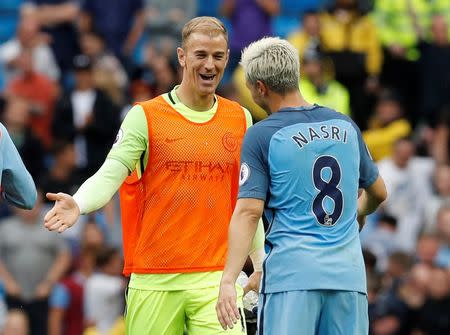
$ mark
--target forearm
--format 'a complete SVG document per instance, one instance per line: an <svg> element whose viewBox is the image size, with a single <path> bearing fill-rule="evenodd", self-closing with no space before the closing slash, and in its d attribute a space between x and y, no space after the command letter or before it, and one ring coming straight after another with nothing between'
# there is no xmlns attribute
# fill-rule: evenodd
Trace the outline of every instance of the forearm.
<svg viewBox="0 0 450 335"><path fill-rule="evenodd" d="M139 39L143 32L145 25L145 15L144 11L140 11L135 17L135 19L132 28L129 33L126 40L125 45L125 49L126 51L131 53L136 45Z"/></svg>
<svg viewBox="0 0 450 335"><path fill-rule="evenodd" d="M377 209L381 202L380 203L379 199L369 194L364 190L363 191L358 201L358 217L361 217L366 216L372 213Z"/></svg>
<svg viewBox="0 0 450 335"><path fill-rule="evenodd" d="M252 241L253 238L256 232L259 218L257 216L243 212L235 211L232 218L229 229L228 253L227 260L222 280L224 282L230 282L234 283L243 267L248 256Z"/></svg>
<svg viewBox="0 0 450 335"><path fill-rule="evenodd" d="M106 205L119 188L128 175L129 172L127 167L117 160L107 158L99 170L91 177L84 182L74 196L73 196L80 210L81 215L92 212Z"/></svg>
<svg viewBox="0 0 450 335"><path fill-rule="evenodd" d="M60 308L54 308L54 307L49 311L48 328L48 335L59 335L63 334L63 330L62 326L64 315L64 310Z"/></svg>
<svg viewBox="0 0 450 335"><path fill-rule="evenodd" d="M8 270L7 270L2 261L0 261L0 279L5 283L11 282L15 282L15 280Z"/></svg>
<svg viewBox="0 0 450 335"><path fill-rule="evenodd" d="M47 26L51 26L57 24L68 22L75 22L76 17L79 13L79 9L78 5L71 3L64 3L66 4L54 5L42 5L35 9L35 13L38 20L42 25Z"/></svg>

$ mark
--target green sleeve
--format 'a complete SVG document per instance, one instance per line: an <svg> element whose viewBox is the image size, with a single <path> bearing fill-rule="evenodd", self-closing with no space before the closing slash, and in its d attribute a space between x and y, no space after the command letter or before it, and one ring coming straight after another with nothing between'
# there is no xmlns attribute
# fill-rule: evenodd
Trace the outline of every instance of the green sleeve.
<svg viewBox="0 0 450 335"><path fill-rule="evenodd" d="M264 228L262 219L260 219L258 223L257 229L254 237L252 243L249 254L254 252L254 251L259 249L264 248L265 236Z"/></svg>
<svg viewBox="0 0 450 335"><path fill-rule="evenodd" d="M107 158L105 162L95 174L84 182L73 196L80 210L81 214L89 213L98 209L106 205L119 188L128 175L128 168L120 162L113 159L109 159Z"/></svg>
<svg viewBox="0 0 450 335"><path fill-rule="evenodd" d="M133 172L143 153L145 153L145 166L148 159L148 129L146 117L143 108L139 105L135 105L130 110L123 121L115 142L108 155L107 158L117 160L127 167L129 172Z"/></svg>
<svg viewBox="0 0 450 335"><path fill-rule="evenodd" d="M244 107L242 107L244 111L246 120L247 129L251 126L253 125L253 121L252 116L248 109L247 109Z"/></svg>

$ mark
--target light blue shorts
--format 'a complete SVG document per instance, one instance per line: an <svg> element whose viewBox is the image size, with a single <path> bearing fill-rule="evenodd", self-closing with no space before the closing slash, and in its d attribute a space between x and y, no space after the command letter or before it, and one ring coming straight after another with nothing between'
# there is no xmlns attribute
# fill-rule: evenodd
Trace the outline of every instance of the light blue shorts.
<svg viewBox="0 0 450 335"><path fill-rule="evenodd" d="M258 310L258 335L367 335L369 326L368 317L368 305L367 296L362 293L351 291L321 290L306 290L302 291L291 291L268 294L260 294Z"/></svg>

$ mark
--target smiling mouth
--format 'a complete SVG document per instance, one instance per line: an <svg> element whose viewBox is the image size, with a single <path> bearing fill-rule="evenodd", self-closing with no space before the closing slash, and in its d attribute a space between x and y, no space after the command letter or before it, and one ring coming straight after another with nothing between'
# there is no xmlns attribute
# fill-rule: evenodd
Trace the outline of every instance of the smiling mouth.
<svg viewBox="0 0 450 335"><path fill-rule="evenodd" d="M200 74L200 76L203 80L207 80L212 81L215 77L217 75L210 74L212 75L204 75Z"/></svg>

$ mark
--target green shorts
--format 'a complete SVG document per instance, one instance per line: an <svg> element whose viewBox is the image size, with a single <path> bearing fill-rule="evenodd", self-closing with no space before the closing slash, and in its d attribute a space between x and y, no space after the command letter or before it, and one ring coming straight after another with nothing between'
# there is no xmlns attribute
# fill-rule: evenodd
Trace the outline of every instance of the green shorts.
<svg viewBox="0 0 450 335"><path fill-rule="evenodd" d="M207 288L171 291L144 290L133 288L129 288L127 296L126 325L126 334L131 335L182 335L184 330L187 330L188 335L211 335L215 334L238 335L246 334L246 328L242 304L242 296L243 292L241 287L237 285L238 305L240 311L241 317L233 329L224 331L217 318L215 308L217 300L219 288L218 286Z"/></svg>

